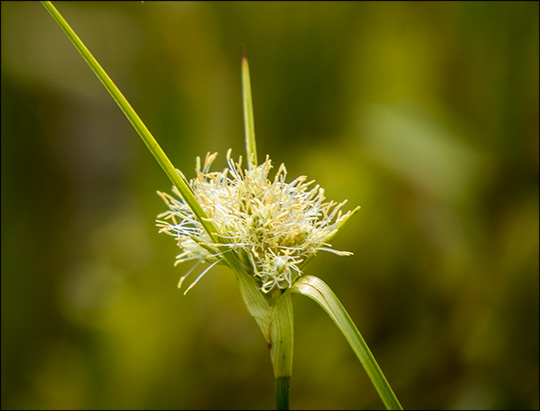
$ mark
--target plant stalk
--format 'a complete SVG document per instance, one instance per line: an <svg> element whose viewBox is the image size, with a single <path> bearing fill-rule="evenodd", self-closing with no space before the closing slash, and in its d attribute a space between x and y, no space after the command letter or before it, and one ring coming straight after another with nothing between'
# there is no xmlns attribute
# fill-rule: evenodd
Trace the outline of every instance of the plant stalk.
<svg viewBox="0 0 540 411"><path fill-rule="evenodd" d="M289 410L289 384L292 371L294 339L294 321L292 299L289 293L282 294L281 290L275 290L273 294L277 297L273 306L272 320L270 330L270 337L268 343L274 372L275 384L275 390L276 410Z"/></svg>
<svg viewBox="0 0 540 411"><path fill-rule="evenodd" d="M289 410L289 390L290 376L279 377L275 378L275 396L276 410Z"/></svg>

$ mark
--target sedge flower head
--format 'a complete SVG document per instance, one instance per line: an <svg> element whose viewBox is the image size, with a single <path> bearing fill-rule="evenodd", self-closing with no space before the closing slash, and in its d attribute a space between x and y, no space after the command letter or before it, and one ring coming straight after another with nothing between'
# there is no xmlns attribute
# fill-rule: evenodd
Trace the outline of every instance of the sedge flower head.
<svg viewBox="0 0 540 411"><path fill-rule="evenodd" d="M237 163L230 158L230 149L227 154L227 166L223 171L211 172L210 168L218 153L207 154L203 167L197 157L196 177L189 182L189 186L197 200L217 230L216 236L212 239L197 217L183 199L177 189L173 186L174 197L166 193L158 192L168 206L168 210L158 216L157 225L160 231L175 237L182 252L176 256L176 263L191 261L213 263L194 282L192 286L214 265L223 261L223 252L234 252L245 270L258 280L262 291L267 293L274 289L288 289L302 273L302 265L320 250L332 252L338 255L349 255L353 253L333 250L327 242L350 215L351 211L342 214L341 207L346 203L325 202L324 190L303 176L286 183L287 170L282 163L272 180L268 177L273 164L267 155L264 163L243 169L241 156ZM179 287L187 275L193 270L180 279Z"/></svg>

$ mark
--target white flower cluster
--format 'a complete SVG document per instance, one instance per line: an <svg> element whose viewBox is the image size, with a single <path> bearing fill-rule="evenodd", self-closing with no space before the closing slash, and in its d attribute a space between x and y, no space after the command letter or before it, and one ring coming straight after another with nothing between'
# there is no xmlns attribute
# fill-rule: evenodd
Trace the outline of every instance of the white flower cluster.
<svg viewBox="0 0 540 411"><path fill-rule="evenodd" d="M263 164L242 169L241 159L236 163L230 159L230 149L227 154L228 167L220 172L210 172L210 166L218 154L207 155L202 170L197 157L196 177L188 183L195 197L217 230L218 244L209 236L196 216L182 198L174 186L173 190L178 198L165 193L158 192L168 206L168 211L158 215L157 226L164 232L176 238L181 251L177 258L177 263L194 260L214 263L201 274L188 289L192 286L215 264L222 261L223 249L234 252L248 272L259 279L262 291L266 293L276 288L284 289L290 287L298 276L302 274L301 265L319 250L329 251L341 255L349 255L353 253L333 250L326 242L333 236L344 221L351 215L351 211L343 214L340 208L346 203L324 202L324 190L317 185L313 187L313 181L307 182L305 176L298 177L289 183L285 182L287 171L282 163L272 181L267 178L272 165L268 156ZM181 278L179 285L190 272Z"/></svg>

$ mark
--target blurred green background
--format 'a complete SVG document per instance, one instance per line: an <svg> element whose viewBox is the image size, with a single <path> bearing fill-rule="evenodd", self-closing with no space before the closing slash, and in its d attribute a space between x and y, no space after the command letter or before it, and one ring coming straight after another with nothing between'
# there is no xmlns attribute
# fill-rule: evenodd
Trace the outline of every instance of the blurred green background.
<svg viewBox="0 0 540 411"><path fill-rule="evenodd" d="M325 187L328 198L363 207L333 242L336 249L354 251L349 258L323 253L306 271L325 279L348 309L405 408L426 409L539 409L539 98L539 2L146 2L59 2L55 4L129 100L178 168L192 178L196 156L219 150L216 167L223 168L226 149L233 148L233 157L244 153L240 77L241 42L246 44L251 69L255 122L260 160L268 152L276 165L286 163L291 178L304 174ZM127 120L46 10L37 2L1 2L1 240L1 409L102 409L106 408L169 409L262 409L274 407L272 371L266 345L255 322L246 311L232 272L216 267L186 296L176 289L177 280L191 265L172 266L178 250L172 238L158 234L153 220L165 207L155 190L170 191L170 183ZM332 409L382 408L382 403L349 346L325 313L313 301L295 296L296 342L291 394L291 408Z"/></svg>

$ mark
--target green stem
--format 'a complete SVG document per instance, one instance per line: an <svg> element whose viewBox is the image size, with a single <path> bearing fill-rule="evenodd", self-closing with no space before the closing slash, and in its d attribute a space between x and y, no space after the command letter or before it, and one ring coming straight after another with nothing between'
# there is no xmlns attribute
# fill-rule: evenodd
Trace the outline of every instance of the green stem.
<svg viewBox="0 0 540 411"><path fill-rule="evenodd" d="M250 295L246 280L242 282L243 295L248 308L257 321L269 346L275 381L275 398L277 410L289 410L289 384L292 371L294 323L292 302L290 295L282 295L280 290L275 292L271 311L264 302L260 301L260 291L256 289L258 296L257 300ZM256 145L249 68L244 45L242 45L242 96L246 150L248 167L257 167L258 163ZM271 313L270 319L267 317Z"/></svg>
<svg viewBox="0 0 540 411"><path fill-rule="evenodd" d="M275 378L275 394L276 410L289 410L289 388L290 376L286 376L280 377Z"/></svg>
<svg viewBox="0 0 540 411"><path fill-rule="evenodd" d="M275 290L273 297L276 297L274 303L270 328L270 334L268 342L274 373L275 380L276 410L288 410L289 402L289 383L292 372L293 357L294 335L294 321L292 300L290 293L282 294L281 290Z"/></svg>

